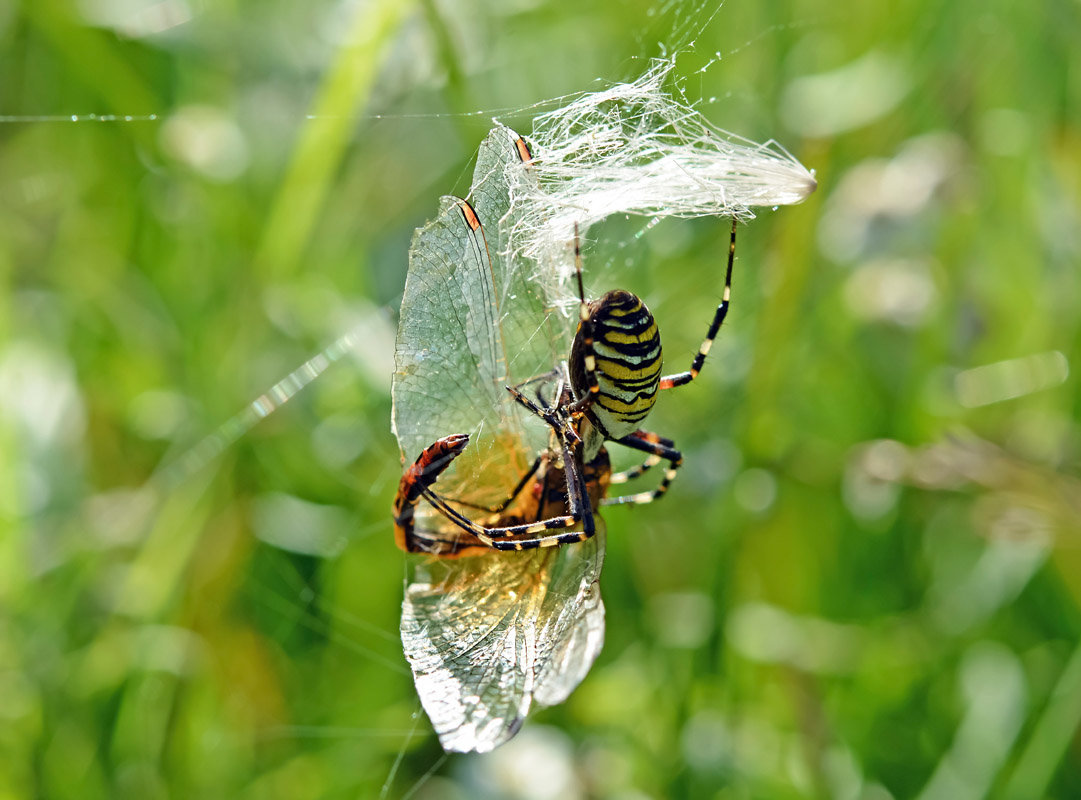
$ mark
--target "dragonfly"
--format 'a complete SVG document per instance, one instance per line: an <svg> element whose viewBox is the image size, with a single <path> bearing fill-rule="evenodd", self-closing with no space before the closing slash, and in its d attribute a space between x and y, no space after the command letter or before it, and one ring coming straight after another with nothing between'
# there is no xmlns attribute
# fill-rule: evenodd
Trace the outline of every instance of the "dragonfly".
<svg viewBox="0 0 1081 800"><path fill-rule="evenodd" d="M392 384L393 425L407 468L395 505L397 541L404 549L434 556L416 564L403 601L401 637L420 698L445 751L487 752L514 736L532 707L562 703L585 676L604 644L604 611L598 586L604 553L603 522L581 546L505 553L491 550L420 497L424 487L439 478L440 487L471 519L516 524L549 512L563 514L566 482L560 458L550 445L555 432L503 388L553 371L576 324L532 277L532 266L508 250L512 194L521 182L530 181L528 145L509 128L495 127L480 147L469 201L444 197L438 216L414 236L401 311ZM589 477L590 502L600 503L611 469L598 461ZM558 388L543 378L532 387L533 398L555 401Z"/></svg>
<svg viewBox="0 0 1081 800"><path fill-rule="evenodd" d="M470 201L444 197L439 215L415 235L399 325L393 393L394 425L406 467L394 505L396 541L403 550L432 556L417 566L403 603L401 635L420 698L445 750L488 752L516 734L532 707L562 703L584 678L604 643L604 611L598 586L604 551L604 523L595 511L605 504L649 503L664 495L683 459L670 440L639 428L661 390L688 384L698 375L728 310L736 234L733 225L724 295L689 371L662 377L660 338L655 319L638 297L620 289L586 303L577 234L575 256L579 298L577 319L569 318L507 245L516 184L531 180L528 145L510 129L497 126L481 146ZM664 459L669 465L656 489L608 499L608 486L637 478ZM647 454L644 463L613 475L605 445L609 440Z"/></svg>

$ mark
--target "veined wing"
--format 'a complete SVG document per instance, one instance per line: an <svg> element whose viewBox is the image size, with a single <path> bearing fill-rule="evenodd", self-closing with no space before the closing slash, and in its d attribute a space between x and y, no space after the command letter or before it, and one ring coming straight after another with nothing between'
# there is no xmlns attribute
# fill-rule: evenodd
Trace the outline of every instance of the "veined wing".
<svg viewBox="0 0 1081 800"><path fill-rule="evenodd" d="M406 464L435 440L453 433L470 433L471 445L441 479L440 490L459 499L485 505L503 500L534 457L547 445L548 428L516 405L504 388L552 369L569 346L568 326L533 279L526 262L507 250L504 233L512 217L511 198L513 189L531 178L523 158L529 155L524 143L509 128L495 127L480 147L472 188L473 206L456 198L443 198L439 215L414 235L398 330L393 387L393 425Z"/></svg>
<svg viewBox="0 0 1081 800"><path fill-rule="evenodd" d="M546 289L553 284L548 280L537 280L535 265L511 246L509 233L521 216L514 200L532 189L535 182L528 145L516 132L499 124L488 135L479 150L470 196L485 227L493 261L493 279L499 301L499 326L506 346L508 374L514 384L551 371L567 355L577 318L557 309ZM529 444L532 451L540 450L547 442L547 428L528 425L529 430L540 430L541 436L532 438Z"/></svg>
<svg viewBox="0 0 1081 800"><path fill-rule="evenodd" d="M604 611L598 584L603 560L605 532L600 518L596 535L582 544L522 552L509 552L453 561L433 560L417 568L416 580L406 590L401 628L404 649L413 671L418 693L445 750L459 752L487 752L514 736L534 703L544 707L562 702L584 677L604 644Z"/></svg>
<svg viewBox="0 0 1081 800"><path fill-rule="evenodd" d="M433 442L452 433L470 433L470 446L439 479L437 490L446 496L480 505L504 500L535 456L547 450L548 426L521 410L504 388L551 370L569 349L572 322L555 309L526 263L508 248L506 235L514 218L512 199L515 188L532 179L527 167L528 148L510 129L496 127L481 146L472 188L473 205L445 197L439 217L415 236L399 326L393 391L395 431L404 457L410 461ZM452 560L434 560L416 566L415 580L406 587L401 628L404 651L412 668L418 693L445 750L486 752L514 735L532 706L560 703L582 681L603 643L604 614L597 584L603 560L604 529L582 544L520 552L495 552ZM421 502L416 524L438 538L468 540L468 536ZM545 500L533 499L532 519ZM517 507L530 505L528 488Z"/></svg>
<svg viewBox="0 0 1081 800"><path fill-rule="evenodd" d="M407 463L436 439L454 433L471 433L471 448L460 460L467 462L448 474L447 484L455 488L451 475L465 472L498 474L503 485L502 472L513 473L523 470L518 419L507 420L506 363L502 338L497 327L498 311L484 230L472 208L461 199L444 197L438 217L417 232L412 243L395 353L396 368L392 385L394 430ZM498 446L496 439L501 436L510 441Z"/></svg>

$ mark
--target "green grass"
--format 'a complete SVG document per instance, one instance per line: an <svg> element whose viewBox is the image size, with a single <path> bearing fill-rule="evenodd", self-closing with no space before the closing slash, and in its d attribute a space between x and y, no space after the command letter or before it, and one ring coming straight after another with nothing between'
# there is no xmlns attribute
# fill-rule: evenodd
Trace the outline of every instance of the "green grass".
<svg viewBox="0 0 1081 800"><path fill-rule="evenodd" d="M54 0L0 7L0 678L0 797L512 797L514 780L555 787L562 768L586 798L1075 797L1081 789L1077 726L1081 710L1081 433L1076 371L1081 355L1081 10L1075 2L908 4L727 3L676 67L714 124L760 141L774 136L818 174L820 189L805 205L766 212L741 229L733 310L700 381L661 401L650 424L684 446L686 468L663 504L611 511L604 581L609 636L598 664L567 704L535 715L515 743L487 758L443 757L418 705L396 632L407 559L392 543L389 508L401 469L388 418L393 333L411 231L435 213L439 195L467 191L472 158L493 114L527 132L532 103L638 75L660 42L687 44L683 26L707 23L711 8L609 2L590 6L410 4L250 3L146 4L148 25L155 11L191 12L189 21L155 35L98 25L78 14L111 5ZM586 268L595 287L619 282L643 295L658 318L670 366L691 358L710 315L727 234L724 221L666 221L626 250L643 221L613 220L598 231ZM150 479L157 466L184 452L358 319L370 326L365 348L197 471L169 484ZM135 121L87 121L88 114L134 115ZM1015 359L995 373L966 371Z"/></svg>

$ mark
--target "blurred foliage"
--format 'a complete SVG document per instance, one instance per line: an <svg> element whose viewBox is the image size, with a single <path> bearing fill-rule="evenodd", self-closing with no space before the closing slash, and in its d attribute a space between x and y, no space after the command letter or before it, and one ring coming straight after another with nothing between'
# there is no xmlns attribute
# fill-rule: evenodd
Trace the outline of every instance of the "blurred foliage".
<svg viewBox="0 0 1081 800"><path fill-rule="evenodd" d="M866 4L621 2L569 5L475 0L196 3L189 0L5 0L0 14L0 797L613 797L1073 798L1081 791L1081 547L1081 413L1075 368L1081 358L1081 7L1072 1ZM533 103L637 75L662 48L683 48L676 71L716 125L755 139L776 138L819 174L820 190L805 205L764 214L741 229L733 311L700 382L662 399L651 425L684 446L686 465L666 502L645 509L612 509L604 583L610 634L598 665L566 705L537 714L513 743L488 757L443 757L418 705L396 633L406 559L393 545L388 509L401 471L388 417L393 332L411 231L436 211L438 195L467 190L472 156L494 115L526 132ZM726 237L725 221L665 221L638 239L644 220L611 220L586 254L593 285L621 283L643 295L660 321L670 366L691 359L712 309ZM356 322L366 326L365 347L204 466L151 476Z"/></svg>

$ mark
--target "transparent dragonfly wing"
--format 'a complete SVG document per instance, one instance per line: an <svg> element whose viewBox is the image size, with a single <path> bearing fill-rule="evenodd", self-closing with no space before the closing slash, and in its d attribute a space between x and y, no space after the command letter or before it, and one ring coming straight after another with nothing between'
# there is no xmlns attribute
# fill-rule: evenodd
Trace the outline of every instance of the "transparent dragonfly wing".
<svg viewBox="0 0 1081 800"><path fill-rule="evenodd" d="M411 463L422 450L437 439L455 433L470 433L470 447L439 480L441 492L475 504L491 505L504 499L537 453L547 446L548 427L515 404L505 388L553 369L569 349L571 324L547 297L542 286L532 279L531 265L508 249L506 234L513 220L510 198L513 188L533 179L515 143L518 138L510 129L497 125L480 146L471 192L478 228L472 227L468 212L457 198L443 197L438 217L416 232L409 254L409 268L400 314L392 388L393 426L405 463Z"/></svg>
<svg viewBox="0 0 1081 800"><path fill-rule="evenodd" d="M505 500L534 459L548 448L549 428L515 404L505 388L551 371L569 351L574 323L547 297L543 282L535 281L531 264L510 249L508 234L516 218L511 200L516 190L533 180L522 141L510 130L498 125L480 145L469 206L454 198L444 198L438 217L415 234L400 318L393 385L393 425L406 464L437 439L456 433L470 433L470 444L434 487L446 497L487 506ZM404 651L413 671L418 693L445 750L488 751L515 735L531 706L559 704L581 682L600 650L604 633L604 612L597 584L604 554L603 524L598 518L599 532L587 543L519 552L501 552L418 564L404 597L401 630ZM444 538L468 542L470 537L422 502L417 510L417 527ZM491 521L491 515L462 506L461 511ZM542 381L531 385L531 392L551 389Z"/></svg>
<svg viewBox="0 0 1081 800"><path fill-rule="evenodd" d="M530 156L524 141L511 129L498 124L489 134L479 150L471 195L478 214L485 223L494 262L493 275L500 306L499 328L507 348L509 376L515 384L550 371L567 355L578 316L567 314L562 304L559 309L547 290L552 284L536 279L536 266L511 244L511 233L522 213L512 205L512 199L526 193L536 182L532 167L522 159ZM543 426L530 426L529 432L539 431L542 437L530 439L530 450L536 450L546 445L548 432Z"/></svg>
<svg viewBox="0 0 1081 800"><path fill-rule="evenodd" d="M441 487L455 496L481 503L498 502L500 490L514 486L513 472L524 470L521 422L509 407L509 396L503 386L508 381L504 342L497 329L499 314L483 227L471 227L471 209L456 198L444 197L438 217L416 233L410 252L409 267L400 318L392 388L394 429L406 463L411 463L423 449L441 437L456 433L470 433L471 445L444 477ZM467 491L470 477L491 474L486 489L495 493L489 498L482 492Z"/></svg>
<svg viewBox="0 0 1081 800"><path fill-rule="evenodd" d="M417 690L445 751L486 753L514 736L534 703L542 707L562 702L584 678L604 643L604 612L598 585L603 559L605 535L602 522L596 535L582 544L520 552L501 553L456 561L434 560L417 568L416 580L407 589L401 626L403 644L414 674Z"/></svg>

